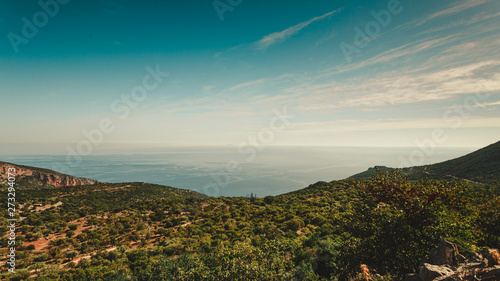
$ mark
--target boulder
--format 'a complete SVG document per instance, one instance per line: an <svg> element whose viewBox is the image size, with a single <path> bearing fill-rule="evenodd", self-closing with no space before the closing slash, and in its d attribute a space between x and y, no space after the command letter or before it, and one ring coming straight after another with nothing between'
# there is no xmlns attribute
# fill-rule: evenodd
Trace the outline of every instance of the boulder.
<svg viewBox="0 0 500 281"><path fill-rule="evenodd" d="M456 245L450 242L442 240L436 249L431 250L426 258L421 261L421 266L419 270L419 274L406 274L404 281L445 281L468 280L500 280L500 253L495 249L485 250L470 254L468 259L463 256L459 253Z"/></svg>
<svg viewBox="0 0 500 281"><path fill-rule="evenodd" d="M494 267L489 269L485 271L481 274L481 277L486 280L500 280L500 266L496 266Z"/></svg>
<svg viewBox="0 0 500 281"><path fill-rule="evenodd" d="M425 262L434 265L446 265L457 266L461 257L459 253L456 245L446 240L442 240L437 248L430 251L428 256Z"/></svg>
<svg viewBox="0 0 500 281"><path fill-rule="evenodd" d="M420 267L419 274L420 279L423 281L432 281L437 278L440 277L452 275L454 272L453 270L445 266L433 265L426 263L424 263L424 265Z"/></svg>

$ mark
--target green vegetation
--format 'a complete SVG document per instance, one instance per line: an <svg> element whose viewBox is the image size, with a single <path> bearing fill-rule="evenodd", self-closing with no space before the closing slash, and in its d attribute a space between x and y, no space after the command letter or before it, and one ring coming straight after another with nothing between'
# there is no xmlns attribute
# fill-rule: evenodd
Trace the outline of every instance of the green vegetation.
<svg viewBox="0 0 500 281"><path fill-rule="evenodd" d="M35 280L338 280L361 279L361 266L366 265L376 280L399 280L406 273L415 271L421 259L444 238L457 244L461 252L466 253L481 247L499 248L500 244L500 186L493 180L481 183L458 180L413 179L402 171L388 170L368 179L349 179L331 182L319 182L301 190L278 196L255 197L213 198L190 191L143 183L102 184L73 187L27 189L17 194L20 201L19 218L16 275L6 272L6 266L2 266L1 280L24 280L30 276ZM0 242L4 258L8 239L2 236ZM2 220L0 227L5 228L6 221ZM0 209L1 215L6 216L6 210Z"/></svg>
<svg viewBox="0 0 500 281"><path fill-rule="evenodd" d="M461 157L440 163L429 165L398 169L402 173L414 180L427 178L440 180L445 179L457 179L467 181L472 181L482 183L500 183L499 174L500 176L500 141L484 148ZM353 176L350 178L363 179L369 179L379 171L389 171L393 168L378 166Z"/></svg>

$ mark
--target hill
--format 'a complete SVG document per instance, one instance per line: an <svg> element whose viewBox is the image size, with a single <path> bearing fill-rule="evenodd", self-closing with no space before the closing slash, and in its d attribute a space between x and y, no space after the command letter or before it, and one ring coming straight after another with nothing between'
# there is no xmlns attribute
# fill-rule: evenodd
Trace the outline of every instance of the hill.
<svg viewBox="0 0 500 281"><path fill-rule="evenodd" d="M500 141L471 153L461 157L440 163L431 165L424 166L427 170L427 172L434 175L443 177L452 175L451 176L478 182L491 182L499 179L500 171Z"/></svg>
<svg viewBox="0 0 500 281"><path fill-rule="evenodd" d="M86 178L80 178L45 169L34 167L20 165L4 162L0 162L0 186L5 186L7 183L9 168L15 168L16 182L17 188L25 189L39 187L53 187L70 186L91 185L100 183L99 181Z"/></svg>
<svg viewBox="0 0 500 281"><path fill-rule="evenodd" d="M424 178L437 179L457 179L482 183L498 182L500 173L500 141L461 157L443 162L435 164L420 166L398 169L399 171L413 179L420 179ZM368 179L377 173L377 170L384 172L393 169L388 167L380 166L370 168L366 171L352 176L349 178L358 179Z"/></svg>
<svg viewBox="0 0 500 281"><path fill-rule="evenodd" d="M386 172L395 169L393 168L388 167L384 166L375 166L369 168L365 171L348 177L348 179L369 179L378 174L378 171L382 172Z"/></svg>
<svg viewBox="0 0 500 281"><path fill-rule="evenodd" d="M378 174L375 169L368 171L376 176L368 179L353 178L329 182L318 182L300 190L277 196L255 197L211 197L187 190L145 183L98 183L86 185L22 189L16 196L16 274L8 273L9 233L0 238L0 280L7 280L190 280L357 280L403 280L405 274L420 272L422 259L444 239L456 244L462 256L474 260L475 252L500 247L500 186L493 180L480 184L455 178L487 179L500 177L494 154L498 147L493 146L435 167L415 167L401 170L378 167L386 173ZM472 172L462 165L476 160L482 168L492 170ZM411 180L402 173L410 174L415 178L420 175L429 176L429 168L436 179ZM30 170L51 174L56 172L30 167ZM9 222L0 219L0 228L6 230ZM7 208L0 208L0 216L8 216ZM437 179L438 175L445 175L445 179ZM494 261L488 261L491 267Z"/></svg>

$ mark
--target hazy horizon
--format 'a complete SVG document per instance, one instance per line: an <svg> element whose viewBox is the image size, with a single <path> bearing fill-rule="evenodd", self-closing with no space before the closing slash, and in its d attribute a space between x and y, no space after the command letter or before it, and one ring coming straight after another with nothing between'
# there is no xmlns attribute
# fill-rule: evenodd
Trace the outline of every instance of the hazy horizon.
<svg viewBox="0 0 500 281"><path fill-rule="evenodd" d="M264 150L255 154L255 158L249 158L250 154L241 154L232 147L214 147L154 148L120 154L101 154L97 153L84 157L73 168L67 164L65 155L20 155L0 156L0 161L55 170L70 175L95 179L104 182L118 183L123 182L146 182L193 190L213 196L245 196L251 193L261 196L282 194L304 188L319 181L339 180L364 171L376 165L389 166L399 168L407 157L416 151L413 147L400 148L336 147L313 147L268 147ZM475 150L471 148L438 148L414 165L432 164L462 156ZM236 164L240 171L231 171L226 168L229 163Z"/></svg>
<svg viewBox="0 0 500 281"><path fill-rule="evenodd" d="M233 145L188 145L184 146L180 145L161 145L139 144L132 145L114 144L104 144L99 147L95 147L92 155L119 155L136 154L155 153L153 151L160 149L192 149L215 148L233 149L237 152L237 146ZM0 148L0 162L2 157L17 155L37 155L41 156L45 155L49 156L66 155L67 153L63 148L72 144L34 144L4 143ZM351 149L360 148L387 149L397 148L419 149L417 145L399 146L381 146L369 146L355 145L351 146L329 145L269 145L265 148L347 148ZM480 146L473 145L455 146L443 146L435 147L436 151L451 149L464 149L477 150L497 141L494 141Z"/></svg>

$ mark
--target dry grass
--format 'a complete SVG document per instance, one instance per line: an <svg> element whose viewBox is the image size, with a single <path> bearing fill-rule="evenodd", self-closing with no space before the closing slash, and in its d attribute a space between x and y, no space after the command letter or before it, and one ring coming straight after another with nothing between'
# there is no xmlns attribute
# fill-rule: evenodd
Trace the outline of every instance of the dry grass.
<svg viewBox="0 0 500 281"><path fill-rule="evenodd" d="M489 251L491 252L490 253L491 255L498 265L500 265L500 254L498 250L494 249Z"/></svg>
<svg viewBox="0 0 500 281"><path fill-rule="evenodd" d="M358 276L354 278L351 278L348 280L353 281L368 281L372 280L371 277L370 271L367 265L363 264L360 267L361 272Z"/></svg>
<svg viewBox="0 0 500 281"><path fill-rule="evenodd" d="M370 272L367 265L363 264L359 267L361 268L363 281L369 281L370 279Z"/></svg>

